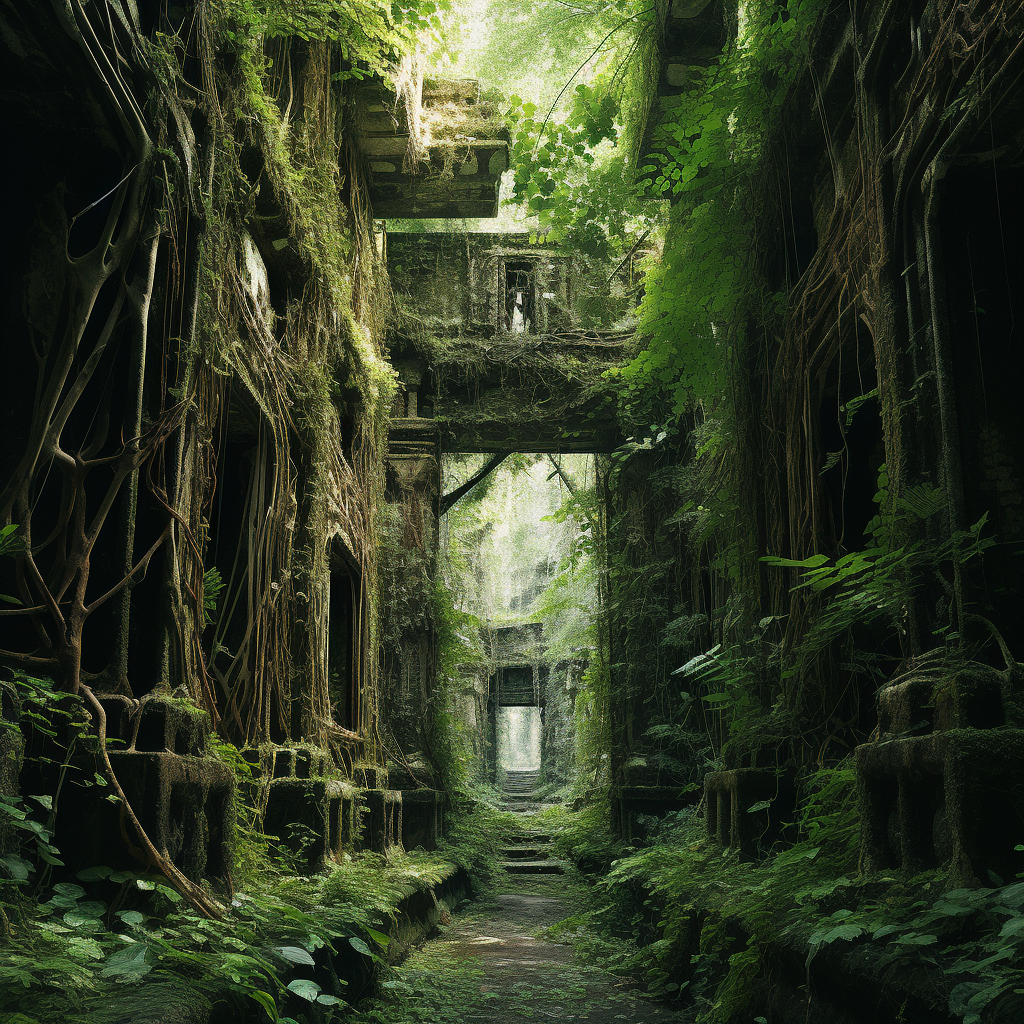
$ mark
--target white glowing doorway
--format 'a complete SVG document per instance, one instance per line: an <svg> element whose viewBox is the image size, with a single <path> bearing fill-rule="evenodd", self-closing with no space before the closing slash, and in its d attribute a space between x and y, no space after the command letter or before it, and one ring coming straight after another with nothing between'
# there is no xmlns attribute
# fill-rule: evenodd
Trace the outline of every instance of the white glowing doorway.
<svg viewBox="0 0 1024 1024"><path fill-rule="evenodd" d="M498 766L505 771L538 771L541 765L541 709L536 706L510 706L497 708Z"/></svg>

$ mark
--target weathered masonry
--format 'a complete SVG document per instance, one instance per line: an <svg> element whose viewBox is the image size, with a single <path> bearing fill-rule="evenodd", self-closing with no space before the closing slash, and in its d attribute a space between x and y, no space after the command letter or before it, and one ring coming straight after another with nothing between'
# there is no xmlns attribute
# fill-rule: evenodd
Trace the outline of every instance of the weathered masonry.
<svg viewBox="0 0 1024 1024"><path fill-rule="evenodd" d="M404 320L391 352L403 388L394 408L396 432L416 430L415 419L438 419L444 450L453 452L542 451L611 451L622 442L610 390L600 381L603 371L623 358L632 327L630 290L637 284L625 273L548 246L536 245L526 232L511 235L473 234L388 234L388 264Z"/></svg>
<svg viewBox="0 0 1024 1024"><path fill-rule="evenodd" d="M641 813L678 806L682 786L693 784L684 800L704 803L710 833L749 856L766 853L793 812L793 765L828 762L855 748L865 865L912 872L941 866L963 884L991 884L1024 871L1024 752L1018 693L1024 535L1020 487L1024 474L1020 301L1024 280L1024 172L1020 121L1021 5L958 5L936 1L828 6L812 34L810 63L788 96L766 162L786 171L764 175L756 195L759 260L767 285L787 292L789 313L776 337L755 321L742 326L737 347L746 369L735 376L737 510L742 526L728 572L722 564L720 533L708 532L699 551L659 525L674 507L656 482L675 466L702 472L694 448L707 434L698 417L681 445L635 455L612 500L624 536L645 539L626 555L639 567L665 564L664 595L679 595L670 627L627 614L630 572L624 571L612 616L617 648L630 651L615 679L617 814L623 830ZM746 734L719 737L724 771L659 771L659 749L648 733L652 685L698 697L715 689L701 675L715 668L714 652L736 636L761 636L762 650L795 651L793 676L774 680L767 658L753 693L764 717ZM847 560L886 542L898 553L946 550L946 562L908 596L897 628L887 637L865 609L851 625L858 658L910 666L886 681L840 657L842 636L819 624L844 591L798 587L798 568L769 568L758 555ZM671 2L660 4L660 70L642 147L657 167L674 110L692 87L691 69L707 66L736 30L736 4ZM967 640L974 666L960 670L936 651L937 637ZM969 547L978 533L998 539L994 551L960 565L950 546ZM645 657L641 640L665 629L657 657ZM710 735L725 719L709 705L701 720ZM879 524L887 515L895 534L880 541ZM682 745L672 751L678 765L689 756Z"/></svg>
<svg viewBox="0 0 1024 1024"><path fill-rule="evenodd" d="M388 500L399 524L402 587L427 595L436 571L438 520L458 493L445 494L441 472L443 454L493 452L488 471L510 452L610 452L622 442L612 396L601 375L622 358L632 330L631 274L532 242L529 235L388 233L386 245L389 268L401 315L390 353L399 381L389 432ZM422 708L429 703L435 669L434 640L429 615L415 613L389 618L399 639L384 651L384 693L391 729L421 772L429 745ZM565 776L571 751L571 708L560 691L557 716L544 724L542 734L552 753L543 764L552 781ZM483 777L491 782L495 771L495 728L500 701L491 693L487 708L469 710L476 747L484 758ZM557 665L560 680L577 669Z"/></svg>
<svg viewBox="0 0 1024 1024"><path fill-rule="evenodd" d="M387 502L425 503L415 537L431 545L438 510L421 472L397 445L384 450L393 385L383 330L388 304L379 217L494 216L508 153L500 112L474 82L410 79L397 92L378 78L352 77L337 44L268 38L259 45L269 92L252 95L251 53L214 60L229 38L211 13L201 32L175 34L197 14L192 9L100 3L34 6L4 13L4 101L12 144L26 155L13 170L21 199L8 225L21 244L7 249L2 297L11 343L0 389L5 439L0 458L0 521L17 526L16 545L0 564L0 591L21 603L0 617L0 660L7 675L50 676L69 694L67 736L94 736L76 747L76 767L92 764L98 733L113 741L109 768L152 846L151 861L218 888L230 886L235 801L246 798L260 812L258 824L313 869L361 848L434 847L443 828L443 798L428 766L415 766L424 746L387 730L383 702L376 511ZM14 687L4 682L3 793L59 792L61 840L74 835L67 871L128 857L101 786L58 786L57 767L19 780L20 764L46 765L47 743L20 714ZM237 793L233 776L207 748L211 726L236 743L249 767L249 792ZM180 64L182 79L168 80L163 58Z"/></svg>

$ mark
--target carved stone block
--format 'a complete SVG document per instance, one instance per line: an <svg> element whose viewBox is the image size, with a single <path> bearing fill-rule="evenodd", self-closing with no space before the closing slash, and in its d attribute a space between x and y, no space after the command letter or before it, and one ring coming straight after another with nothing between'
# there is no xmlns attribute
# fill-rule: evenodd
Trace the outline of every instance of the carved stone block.
<svg viewBox="0 0 1024 1024"><path fill-rule="evenodd" d="M710 773L706 776L704 790L705 817L708 833L724 847L736 849L745 858L755 857L759 850L766 850L780 835L784 824L791 818L794 806L794 793L791 777L774 769L760 768L746 768Z"/></svg>
<svg viewBox="0 0 1024 1024"><path fill-rule="evenodd" d="M215 759L164 752L113 751L109 753L112 768L135 814L156 849L191 879L227 880L233 864L235 777L228 767ZM122 805L104 799L111 794L110 788L93 784L80 791L71 782L57 813L57 845L70 871L101 864L120 869L141 869L143 863L130 852L138 843L131 824L122 818Z"/></svg>
<svg viewBox="0 0 1024 1024"><path fill-rule="evenodd" d="M990 885L1013 880L1024 868L1024 855L1014 848L1024 843L1024 729L951 729L924 736L895 739L857 747L856 757L862 825L862 864L869 870L902 869L910 873L945 866L955 885Z"/></svg>
<svg viewBox="0 0 1024 1024"><path fill-rule="evenodd" d="M407 851L418 847L428 851L436 850L441 833L440 818L443 795L436 790L428 789L402 790L401 835L402 844Z"/></svg>

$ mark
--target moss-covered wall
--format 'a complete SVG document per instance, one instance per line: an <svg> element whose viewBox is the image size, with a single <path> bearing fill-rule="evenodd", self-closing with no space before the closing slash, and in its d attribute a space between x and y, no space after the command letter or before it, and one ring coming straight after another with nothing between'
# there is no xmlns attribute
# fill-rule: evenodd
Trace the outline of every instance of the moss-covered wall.
<svg viewBox="0 0 1024 1024"><path fill-rule="evenodd" d="M728 336L664 332L640 313L645 358L679 360L669 391L687 411L653 431L658 403L637 401L636 376L629 401L650 414L626 427L637 439L614 465L608 494L616 761L622 786L661 774L695 782L706 770L807 762L833 765L877 734L876 691L893 677L930 659L981 660L1008 674L1021 648L1019 561L1019 460L1003 445L1004 430L1017 423L1018 403L991 399L1022 381L1019 358L987 326L1006 322L1022 267L1016 252L992 257L1022 221L1016 198L995 209L994 196L1017 195L1019 136L1008 113L1020 88L1009 83L1021 62L1000 25L1020 16L1017 4L997 5L978 18L956 5L938 2L802 16L807 57L784 97L776 97L750 164L755 169L731 205L680 189L665 250L658 319L671 325L687 306L692 237L711 225L728 237L731 214L740 209L751 240L750 280L738 290ZM678 83L653 106L664 138L685 124L690 101ZM1001 96L991 125L972 83L978 74ZM983 285L992 307L981 304L977 267L999 262L999 284ZM661 371L638 370L645 387L658 388ZM1015 576L997 589L984 581ZM764 555L791 561L765 564Z"/></svg>
<svg viewBox="0 0 1024 1024"><path fill-rule="evenodd" d="M403 330L411 334L425 333L449 339L464 334L522 333L532 335L612 328L628 316L631 306L614 268L574 251L561 251L526 232L507 234L474 233L424 234L391 232L388 236L388 264L403 316ZM512 323L512 300L507 293L509 276L518 273L527 293L528 323Z"/></svg>
<svg viewBox="0 0 1024 1024"><path fill-rule="evenodd" d="M387 420L395 378L383 355L383 333L391 311L389 287L372 231L362 162L352 149L339 44L239 31L223 4L202 5L149 20L105 18L100 5L20 11L5 38L13 85L5 93L17 145L32 157L19 172L24 203L13 229L25 244L10 248L3 300L16 341L3 386L7 422L2 512L33 550L2 561L3 585L31 608L23 622L3 619L0 660L77 688L142 695L156 688L183 688L212 713L222 732L241 744L300 738L342 747L366 741L375 710L377 584L375 508L383 491ZM351 579L349 664L330 668L329 605L343 573ZM128 77L113 87L101 68L116 51Z"/></svg>

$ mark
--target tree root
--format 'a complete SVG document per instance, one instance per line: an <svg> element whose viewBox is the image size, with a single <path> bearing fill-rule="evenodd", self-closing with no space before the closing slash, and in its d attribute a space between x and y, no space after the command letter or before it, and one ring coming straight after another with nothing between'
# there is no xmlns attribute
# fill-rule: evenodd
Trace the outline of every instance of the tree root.
<svg viewBox="0 0 1024 1024"><path fill-rule="evenodd" d="M199 913L208 919L221 920L225 913L225 908L197 884L188 879L179 869L155 848L130 805L112 767L106 747L106 730L107 722L105 710L89 686L82 684L80 690L97 715L99 753L107 779L121 802L122 815L130 820L148 860L147 866L154 868L166 877L174 889Z"/></svg>

